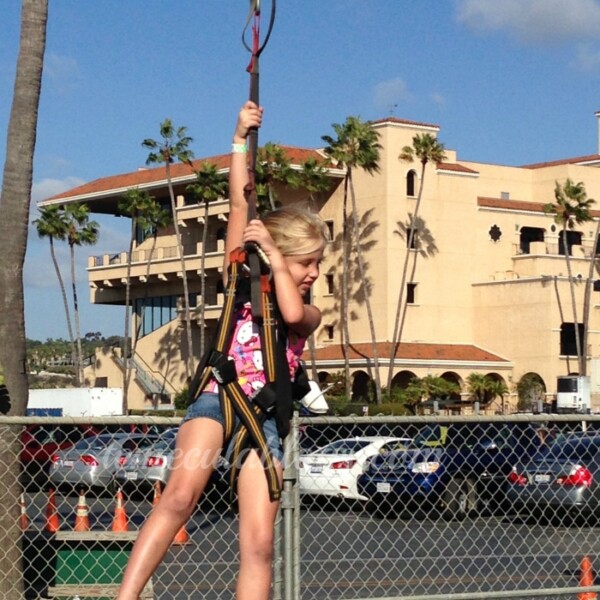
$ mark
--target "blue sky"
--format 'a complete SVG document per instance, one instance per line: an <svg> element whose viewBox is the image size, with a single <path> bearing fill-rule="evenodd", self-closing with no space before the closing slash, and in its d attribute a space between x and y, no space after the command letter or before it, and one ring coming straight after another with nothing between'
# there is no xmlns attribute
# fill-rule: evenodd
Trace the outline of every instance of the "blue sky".
<svg viewBox="0 0 600 600"><path fill-rule="evenodd" d="M267 112L259 140L318 148L322 135L331 133L331 124L352 115L373 120L387 115L439 124L441 142L458 153L458 159L514 165L598 153L598 126L594 113L600 109L600 0L329 0L279 0L274 31L261 60L261 101ZM240 40L249 4L248 0L104 0L97 2L50 0L47 46L36 151L33 202L87 181L143 167L146 155L140 143L146 137L158 137L158 125L166 116L189 129L196 157L228 152L236 111L248 95L247 53ZM66 322L46 244L31 230L25 274L27 336L36 339L67 337ZM120 220L102 218L99 245L79 250L78 271L83 333L97 330L106 335L122 334L123 308L90 306L85 269L87 255L125 250L128 232ZM4 2L0 31L0 129L5 135L12 96L20 23L20 2ZM60 259L68 276L68 249L60 248ZM4 141L0 146L0 163L4 165ZM270 0L263 0L266 22ZM34 203L30 220L37 218Z"/></svg>

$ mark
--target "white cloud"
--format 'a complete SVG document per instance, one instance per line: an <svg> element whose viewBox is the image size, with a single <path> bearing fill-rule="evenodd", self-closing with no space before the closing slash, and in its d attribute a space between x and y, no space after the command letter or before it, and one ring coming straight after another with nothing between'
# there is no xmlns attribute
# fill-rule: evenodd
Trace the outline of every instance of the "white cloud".
<svg viewBox="0 0 600 600"><path fill-rule="evenodd" d="M72 176L61 179L51 178L45 178L32 184L32 202L36 203L60 193L83 184L85 181L79 178Z"/></svg>
<svg viewBox="0 0 600 600"><path fill-rule="evenodd" d="M494 31L508 31L522 42L552 44L585 38L594 39L600 34L600 2L595 0L456 0L456 14L457 20L477 32Z"/></svg>
<svg viewBox="0 0 600 600"><path fill-rule="evenodd" d="M446 104L446 100L444 96L441 94L437 92L433 92L430 94L430 98L433 103L439 106L442 106Z"/></svg>
<svg viewBox="0 0 600 600"><path fill-rule="evenodd" d="M373 99L375 107L379 109L385 109L392 111L399 102L410 99L411 95L403 78L396 78L381 82L375 86L374 90Z"/></svg>
<svg viewBox="0 0 600 600"><path fill-rule="evenodd" d="M76 89L80 78L80 73L79 66L75 58L66 56L62 56L55 53L48 53L44 59L44 74L55 89L61 94L65 95Z"/></svg>

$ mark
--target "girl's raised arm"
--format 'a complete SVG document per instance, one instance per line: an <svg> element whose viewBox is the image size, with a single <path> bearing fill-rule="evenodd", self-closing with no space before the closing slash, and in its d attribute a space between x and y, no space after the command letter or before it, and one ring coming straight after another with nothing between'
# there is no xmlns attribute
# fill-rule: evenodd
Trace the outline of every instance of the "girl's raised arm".
<svg viewBox="0 0 600 600"><path fill-rule="evenodd" d="M230 208L225 245L224 270L223 275L225 280L229 261L229 256L232 250L241 246L244 231L248 221L248 206L244 191L249 179L248 174L247 151L247 141L248 131L254 127L261 127L263 109L258 107L255 103L248 100L239 112L233 140L229 178L229 184Z"/></svg>

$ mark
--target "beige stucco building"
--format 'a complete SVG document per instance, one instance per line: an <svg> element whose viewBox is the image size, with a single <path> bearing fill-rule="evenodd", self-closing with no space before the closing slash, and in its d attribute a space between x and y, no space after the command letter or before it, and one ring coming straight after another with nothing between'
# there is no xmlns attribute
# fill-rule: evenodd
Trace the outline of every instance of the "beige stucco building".
<svg viewBox="0 0 600 600"><path fill-rule="evenodd" d="M439 126L390 118L374 123L382 146L379 172L372 175L356 170L353 177L368 275L367 291L372 307L382 382L386 384L404 257L410 252L408 283L402 294L408 301L393 372L395 385L406 385L412 376L438 375L460 383L463 413L472 409L464 381L474 371L505 382L511 393L505 400L507 411L516 409L516 385L525 374L535 374L546 389L545 401L551 401L556 391L556 376L578 372L573 339L573 313L560 228L542 206L553 201L555 184L569 179L584 183L589 197L600 199L600 154L518 167L462 161L455 151L447 149L445 162L427 166L413 249L407 249L407 228L420 188L421 163L405 163L398 156L417 134L439 132ZM185 346L181 307L182 277L173 227L158 232L154 251L152 237L137 242L131 257L132 305L141 330L134 358L135 374L129 393L130 408L170 406L173 395L186 385L181 353ZM184 189L195 177L189 166L173 165L173 179L178 200L177 219L182 231L186 269L193 306L205 308L207 336L213 331L222 301L221 267L228 209L226 200L210 204L209 217ZM315 334L317 371L322 379L343 370L340 303L340 244L344 171L330 164L331 189L309 200L329 224L332 240L312 297L323 312L323 322ZM131 187L143 188L168 205L165 169L159 168L103 178L63 193L42 203L86 202L93 212L116 214L117 200ZM361 396L373 375L372 349L362 283L353 264L350 336L352 344L350 362L355 394ZM114 254L90 257L88 270L91 303L124 304L127 252L116 248ZM578 317L582 323L585 284L589 276L598 211L592 211L595 219L569 232ZM586 351L587 371L591 376L592 408L600 410L600 286L592 283L590 318ZM111 352L97 356L96 365L87 372L89 384L122 385L122 360ZM309 157L324 158L318 150L285 148L297 166ZM280 201L309 202L307 192L279 190ZM200 298L201 253L205 252L206 298ZM229 156L206 158L226 173ZM193 315L195 354L199 353L199 324ZM206 249L201 244L203 227L209 228ZM500 409L498 399L487 411ZM591 281L600 278L594 267Z"/></svg>

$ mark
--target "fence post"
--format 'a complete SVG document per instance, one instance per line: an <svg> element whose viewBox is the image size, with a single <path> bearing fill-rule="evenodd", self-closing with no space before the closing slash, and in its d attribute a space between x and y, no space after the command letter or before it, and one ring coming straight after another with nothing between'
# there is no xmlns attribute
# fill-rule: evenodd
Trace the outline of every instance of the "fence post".
<svg viewBox="0 0 600 600"><path fill-rule="evenodd" d="M294 527L295 515L300 512L295 505L294 496L294 490L297 480L297 429L296 414L291 424L289 435L286 437L284 451L285 467L283 475L283 491L281 504L283 520L283 584L285 600L294 600L295 581L294 540Z"/></svg>

